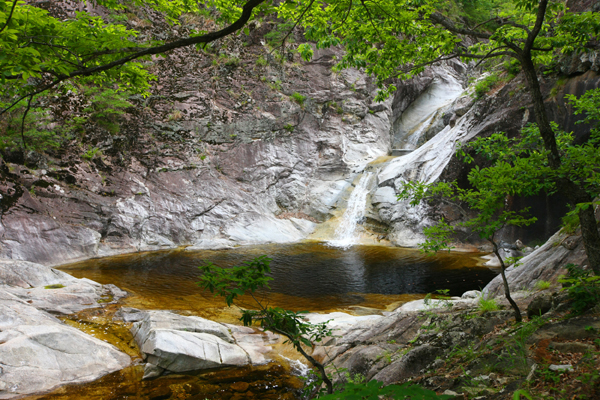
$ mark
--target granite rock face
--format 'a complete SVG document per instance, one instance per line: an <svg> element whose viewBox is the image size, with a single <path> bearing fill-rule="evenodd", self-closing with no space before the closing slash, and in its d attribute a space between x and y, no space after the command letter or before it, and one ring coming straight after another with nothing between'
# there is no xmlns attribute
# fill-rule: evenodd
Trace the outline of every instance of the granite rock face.
<svg viewBox="0 0 600 400"><path fill-rule="evenodd" d="M389 152L391 140L392 99L379 105L372 102L376 87L358 71L330 72L335 52L319 51L312 62L299 67L288 65L281 69L275 62L260 70L268 80L263 84L245 63L234 70L216 70L212 64L191 68L199 54L187 49L167 57L157 71L161 77L149 102L154 106L132 111L129 122L123 120L121 136L114 137L95 132L96 147L103 153L88 161L78 153L67 155L48 168L43 158L32 168L6 158L0 164L0 181L2 216L0 223L0 256L54 265L74 260L134 251L189 246L211 248L248 244L293 242L308 237L316 222L329 218L344 185L366 163ZM239 57L255 58L263 49L254 47ZM290 95L296 91L307 97L303 104L296 103ZM203 87L216 72L219 88ZM272 89L267 85L271 80L281 82L279 89ZM120 156L124 146L128 149L127 161ZM237 43L231 51L246 49ZM182 64L183 56L192 58L190 62Z"/></svg>
<svg viewBox="0 0 600 400"><path fill-rule="evenodd" d="M519 260L519 266L512 265L506 269L506 276L511 290L526 290L535 287L535 283L542 280L557 284L558 277L567 273L564 267L567 264L572 263L576 265L583 266L587 258L580 233L572 235L565 233L557 232L543 245L528 255ZM504 294L503 284L500 274L483 289L484 296L498 296Z"/></svg>
<svg viewBox="0 0 600 400"><path fill-rule="evenodd" d="M85 279L77 279L67 274L38 264L9 260L0 260L0 267L0 369L0 398L9 398L49 390L64 384L87 382L128 366L132 360L112 346L63 323L51 314L66 314L92 307L98 307L98 300L117 297L125 293Z"/></svg>
<svg viewBox="0 0 600 400"><path fill-rule="evenodd" d="M150 378L158 376L166 372L189 372L215 368L265 364L270 360L264 355L271 351L271 345L278 341L278 336L257 331L251 328L222 324L198 317L183 316L166 311L142 311L134 313L139 321L135 322L131 330L146 362L144 378Z"/></svg>

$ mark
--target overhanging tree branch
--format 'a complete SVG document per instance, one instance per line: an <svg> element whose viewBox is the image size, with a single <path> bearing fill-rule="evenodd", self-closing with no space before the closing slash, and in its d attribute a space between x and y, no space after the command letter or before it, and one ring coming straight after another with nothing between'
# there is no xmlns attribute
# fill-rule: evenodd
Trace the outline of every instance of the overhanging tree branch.
<svg viewBox="0 0 600 400"><path fill-rule="evenodd" d="M241 16L232 24L218 31L209 33L203 35L185 38L161 45L144 49L106 64L95 66L74 71L68 74L60 75L52 82L47 84L42 87L24 95L7 107L0 111L1 115L13 108L19 102L25 98L31 96L38 94L53 87L59 83L77 77L90 76L125 64L136 59L146 56L160 54L179 48L202 43L208 43L229 35L237 31L243 27L250 18L254 9L266 0L250 0L243 6Z"/></svg>
<svg viewBox="0 0 600 400"><path fill-rule="evenodd" d="M434 24L438 24L442 26L452 33L461 34L475 37L483 39L488 39L493 35L486 32L475 31L470 29L460 28L456 26L453 22L442 14L438 12L434 12L428 17Z"/></svg>
<svg viewBox="0 0 600 400"><path fill-rule="evenodd" d="M9 23L12 18L13 13L17 3L20 0L14 0L14 1L9 14L6 21L0 30L0 33L2 33Z"/></svg>

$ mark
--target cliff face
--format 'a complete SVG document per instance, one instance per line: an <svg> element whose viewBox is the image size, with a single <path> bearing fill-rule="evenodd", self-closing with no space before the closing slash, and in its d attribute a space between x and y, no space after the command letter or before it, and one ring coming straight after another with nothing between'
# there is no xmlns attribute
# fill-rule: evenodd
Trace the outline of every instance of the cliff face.
<svg viewBox="0 0 600 400"><path fill-rule="evenodd" d="M211 248L241 244L296 241L307 237L317 224L331 218L345 189L350 187L355 176L368 162L388 153L402 141L398 138L416 108L434 103L443 109L428 119L416 147L439 132L458 131L451 123L459 127L462 140L500 130L513 134L532 117L527 107L527 95L518 89L519 81L495 90L474 105L470 97L459 95L466 82L466 68L457 63L430 69L420 77L400 84L394 97L383 103L373 103L376 88L367 77L356 69L335 73L330 70L338 50L318 50L310 63L302 62L297 54L267 47L265 34L278 28L276 24L251 24L248 36L231 37L209 45L204 51L181 49L151 61L150 68L157 76L149 98L133 97L127 100L133 104L118 121L119 131L111 133L98 121L87 122L78 138L49 154L4 152L0 167L0 257L54 264L90 257L179 246ZM434 142L414 156L417 164L389 170L379 178L369 219L389 227L389 236L394 244L414 246L421 239L417 234L432 216L445 215L450 221L455 211L442 207L413 212L395 202L399 175L412 176L430 168L436 177L464 180L468 170L452 158L452 147ZM142 35L161 35L164 39L193 28L209 28L212 21L189 17L179 29L161 25L159 17L140 10L128 15L128 24L139 29ZM66 93L48 101L56 125L67 123L87 105L81 95ZM596 73L592 71L567 82L560 91L597 85ZM569 127L574 125L560 100L554 100L548 105ZM425 160L435 160L435 168L423 167ZM275 58L282 51L283 63ZM64 8L52 12L74 12Z"/></svg>
<svg viewBox="0 0 600 400"><path fill-rule="evenodd" d="M335 51L318 51L311 63L299 63L297 55L287 54L283 63L276 60L261 42L266 27L253 26L249 37L231 38L214 44L204 52L188 49L178 50L154 61L151 68L158 76L149 99L129 98L133 105L119 121L119 133L111 134L99 124L88 123L80 141L73 141L51 155L4 153L1 167L2 217L0 227L0 257L56 264L76 259L132 251L187 245L212 248L226 245L295 241L306 237L316 222L328 217L341 188L357 169L389 151L393 99L383 104L373 104L375 88L363 74L352 70L337 74L330 71ZM57 123L66 122L82 108L80 96L68 94L57 99L51 108L65 110L61 113L55 112ZM129 23L143 27L145 23L140 11ZM413 97L426 87L413 84ZM178 33L166 30L165 35Z"/></svg>

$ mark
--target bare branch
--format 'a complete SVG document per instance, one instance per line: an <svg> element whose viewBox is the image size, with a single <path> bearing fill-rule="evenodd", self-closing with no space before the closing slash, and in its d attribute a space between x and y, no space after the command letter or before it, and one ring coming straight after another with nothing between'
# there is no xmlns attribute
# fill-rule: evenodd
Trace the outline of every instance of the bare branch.
<svg viewBox="0 0 600 400"><path fill-rule="evenodd" d="M31 103L33 98L33 95L29 97L27 104L27 106L23 114L21 124L21 136L23 144L23 150L27 150L27 145L25 140L24 131L26 117L31 107Z"/></svg>
<svg viewBox="0 0 600 400"><path fill-rule="evenodd" d="M453 33L462 34L479 38L484 39L488 39L492 36L490 33L478 31L462 28L457 27L453 22L442 14L438 12L434 12L428 17L434 23L441 25L448 30Z"/></svg>
<svg viewBox="0 0 600 400"><path fill-rule="evenodd" d="M524 53L529 53L533 46L534 42L538 35L541 30L545 17L548 1L549 0L541 0L538 6L538 12L536 18L536 22L533 29L529 34L523 50Z"/></svg>
<svg viewBox="0 0 600 400"><path fill-rule="evenodd" d="M377 33L377 34L382 42L384 41L384 40L380 32L375 25L372 17L371 13L366 5L364 0L360 0L367 13L369 20L373 28Z"/></svg>
<svg viewBox="0 0 600 400"><path fill-rule="evenodd" d="M295 22L293 26L282 40L282 42L281 46L283 50L283 48L286 40L296 27L303 18L306 13L312 6L315 0L311 0L307 7L303 11L300 16Z"/></svg>
<svg viewBox="0 0 600 400"><path fill-rule="evenodd" d="M503 25L507 25L515 27L523 30L529 34L531 33L530 29L525 25L519 24L516 23L507 19L500 19L500 24Z"/></svg>
<svg viewBox="0 0 600 400"><path fill-rule="evenodd" d="M0 33L7 27L11 19L18 0L14 0L14 1L9 14L6 21L0 30Z"/></svg>

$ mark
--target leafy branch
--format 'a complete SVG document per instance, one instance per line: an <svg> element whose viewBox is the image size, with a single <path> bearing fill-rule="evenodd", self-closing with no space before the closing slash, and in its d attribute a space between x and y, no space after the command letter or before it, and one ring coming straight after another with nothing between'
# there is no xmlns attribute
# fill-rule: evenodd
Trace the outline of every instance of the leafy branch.
<svg viewBox="0 0 600 400"><path fill-rule="evenodd" d="M250 295L259 310L241 309L242 313L240 320L246 326L250 326L256 323L264 330L285 336L290 344L308 360L319 372L329 394L333 393L333 384L327 375L323 364L319 362L306 352L305 347L314 348L314 342L319 342L332 334L326 323L312 324L303 321L301 317L304 312L295 312L275 307L266 307L255 295L258 290L269 287L268 283L273 279L269 276L271 259L263 255L241 265L226 269L218 267L211 262L199 267L201 274L198 285L216 295L224 298L228 306L232 306L239 297L245 295Z"/></svg>

